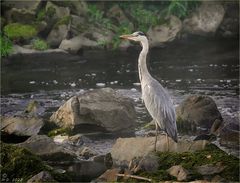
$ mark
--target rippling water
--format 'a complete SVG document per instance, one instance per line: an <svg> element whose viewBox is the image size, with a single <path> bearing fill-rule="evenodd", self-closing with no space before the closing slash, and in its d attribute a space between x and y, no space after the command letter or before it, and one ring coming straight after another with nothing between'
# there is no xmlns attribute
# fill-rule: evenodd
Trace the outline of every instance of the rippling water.
<svg viewBox="0 0 240 183"><path fill-rule="evenodd" d="M111 51L91 50L85 51L83 55L79 57L74 56L50 55L39 55L14 57L2 63L1 111L1 115L9 115L21 112L30 100L38 100L44 107L42 114L48 116L70 97L95 88L106 87L111 87L126 96L134 99L139 124L143 124L151 120L141 100L137 66L137 60L140 49L140 46L126 51ZM226 122L230 122L239 123L239 52L238 40L230 39L225 39L221 40L202 38L192 38L188 40L176 41L161 48L150 49L148 65L150 72L162 85L168 89L173 99L176 106L185 98L191 94L208 95L214 99Z"/></svg>

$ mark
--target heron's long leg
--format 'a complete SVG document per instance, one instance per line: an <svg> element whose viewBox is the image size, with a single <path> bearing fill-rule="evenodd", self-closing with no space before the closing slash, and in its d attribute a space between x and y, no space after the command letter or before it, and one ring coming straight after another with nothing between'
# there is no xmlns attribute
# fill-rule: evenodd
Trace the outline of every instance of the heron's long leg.
<svg viewBox="0 0 240 183"><path fill-rule="evenodd" d="M169 139L167 133L165 132L166 141L167 145L166 151L169 151Z"/></svg>
<svg viewBox="0 0 240 183"><path fill-rule="evenodd" d="M158 125L155 121L156 131L155 138L154 151L157 152L157 143L158 129Z"/></svg>

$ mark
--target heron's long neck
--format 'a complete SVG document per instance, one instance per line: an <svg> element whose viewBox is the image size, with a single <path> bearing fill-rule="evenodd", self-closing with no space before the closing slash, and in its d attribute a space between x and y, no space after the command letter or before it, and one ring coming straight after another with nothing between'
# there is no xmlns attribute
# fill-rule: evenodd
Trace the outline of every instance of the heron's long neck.
<svg viewBox="0 0 240 183"><path fill-rule="evenodd" d="M140 82L142 82L142 78L151 77L148 71L147 66L146 60L149 48L147 40L146 42L142 43L142 50L139 56L138 62L139 72Z"/></svg>

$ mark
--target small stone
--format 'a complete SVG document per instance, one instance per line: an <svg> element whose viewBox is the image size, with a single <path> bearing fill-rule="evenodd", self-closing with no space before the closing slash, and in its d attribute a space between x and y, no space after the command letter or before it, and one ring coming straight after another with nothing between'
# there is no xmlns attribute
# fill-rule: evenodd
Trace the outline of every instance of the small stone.
<svg viewBox="0 0 240 183"><path fill-rule="evenodd" d="M177 166L173 166L167 170L168 173L173 176L177 178L178 181L181 181L186 180L189 174L189 172L184 168L180 165L175 165Z"/></svg>
<svg viewBox="0 0 240 183"><path fill-rule="evenodd" d="M80 153L79 155L85 158L86 159L88 159L93 156L97 155L97 152L96 152L88 147L87 147L83 148L83 149Z"/></svg>

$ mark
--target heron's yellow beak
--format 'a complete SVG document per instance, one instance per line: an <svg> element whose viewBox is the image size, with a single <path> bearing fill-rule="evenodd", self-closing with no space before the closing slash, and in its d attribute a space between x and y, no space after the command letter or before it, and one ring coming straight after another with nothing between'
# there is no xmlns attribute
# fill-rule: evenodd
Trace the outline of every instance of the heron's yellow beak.
<svg viewBox="0 0 240 183"><path fill-rule="evenodd" d="M120 38L129 40L133 40L132 39L134 36L131 34L127 34L129 35L121 35Z"/></svg>

